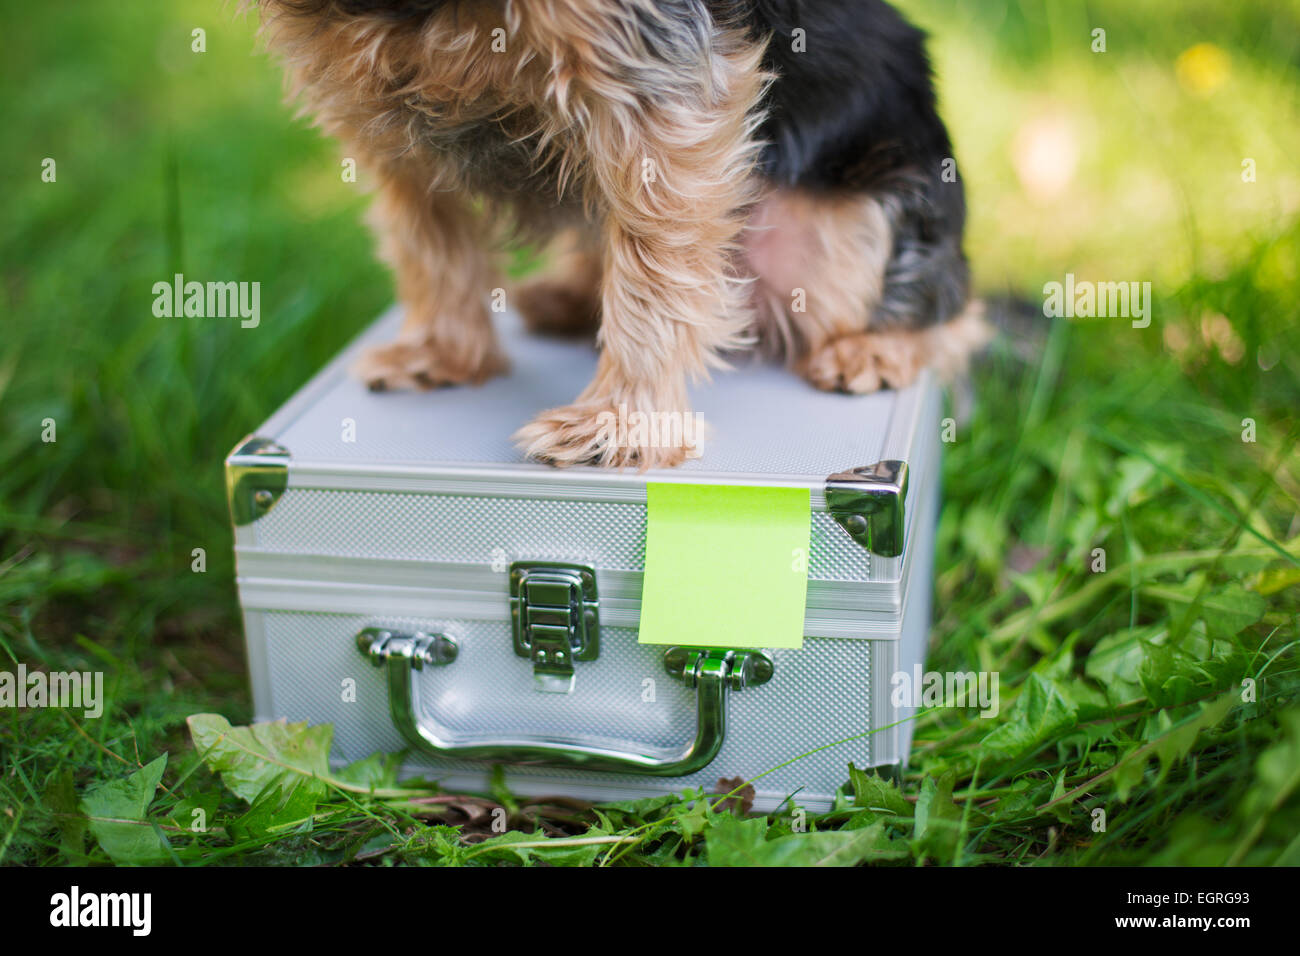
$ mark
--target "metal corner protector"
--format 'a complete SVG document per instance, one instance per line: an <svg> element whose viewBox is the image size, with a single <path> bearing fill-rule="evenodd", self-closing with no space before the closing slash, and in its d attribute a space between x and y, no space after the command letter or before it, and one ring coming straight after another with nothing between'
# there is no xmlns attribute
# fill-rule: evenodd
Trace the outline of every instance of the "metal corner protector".
<svg viewBox="0 0 1300 956"><path fill-rule="evenodd" d="M830 475L826 480L825 491L828 512L853 540L867 548L870 553L883 557L897 557L903 553L905 533L905 503L908 481L908 467L906 462L898 460L885 460L874 464Z"/></svg>
<svg viewBox="0 0 1300 956"><path fill-rule="evenodd" d="M288 484L289 450L272 440L256 436L248 436L238 444L226 459L226 485L232 520L236 526L247 525L266 514L280 499Z"/></svg>

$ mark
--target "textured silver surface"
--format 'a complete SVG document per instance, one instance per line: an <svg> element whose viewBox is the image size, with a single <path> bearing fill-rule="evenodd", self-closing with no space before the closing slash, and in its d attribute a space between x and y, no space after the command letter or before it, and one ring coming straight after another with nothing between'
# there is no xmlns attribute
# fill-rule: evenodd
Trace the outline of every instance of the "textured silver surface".
<svg viewBox="0 0 1300 956"><path fill-rule="evenodd" d="M253 524L257 549L285 553L490 564L502 560L537 559L587 563L603 570L642 570L644 566L645 505L627 503L542 500L294 488L286 492L273 511ZM809 577L814 580L863 581L869 578L870 556L824 513L813 514L809 558Z"/></svg>
<svg viewBox="0 0 1300 956"><path fill-rule="evenodd" d="M337 757L351 761L377 751L397 752L405 746L390 722L383 670L372 667L356 650L354 635L366 626L445 633L455 638L461 650L455 663L417 676L423 720L434 720L460 734L489 737L521 730L602 741L643 742L665 748L684 743L694 733L694 695L662 671L662 648L639 645L632 629L605 628L600 659L578 665L573 695L537 694L528 662L514 656L506 623L273 612L262 616L270 676L270 711L277 717L334 725ZM871 725L871 641L809 640L800 651L771 651L777 670L770 683L731 694L726 745L707 770L692 776L671 779L535 767L515 767L511 774L554 783L555 789L640 787L659 792L712 786L721 778L752 777L824 745L866 733ZM763 790L826 799L847 777L847 762L869 765L873 754L870 736L814 753L763 778ZM482 764L415 757L409 766L432 778L458 770L483 771ZM356 701L345 700L348 679L355 680ZM644 700L652 686L654 701Z"/></svg>
<svg viewBox="0 0 1300 956"><path fill-rule="evenodd" d="M471 465L511 465L524 463L509 436L539 411L570 403L595 372L596 352L591 347L521 334L518 316L506 312L497 318L502 341L512 364L511 373L480 386L420 392L372 393L347 373L345 360L309 387L320 389L274 437L291 450L295 462L432 463ZM819 391L786 369L741 356L733 370L715 373L713 381L692 387L692 402L709 430L701 459L684 464L677 472L741 473L820 479L833 472L879 460L898 394L888 391L862 397ZM393 336L401 318L394 312L366 332L366 340L378 342Z"/></svg>

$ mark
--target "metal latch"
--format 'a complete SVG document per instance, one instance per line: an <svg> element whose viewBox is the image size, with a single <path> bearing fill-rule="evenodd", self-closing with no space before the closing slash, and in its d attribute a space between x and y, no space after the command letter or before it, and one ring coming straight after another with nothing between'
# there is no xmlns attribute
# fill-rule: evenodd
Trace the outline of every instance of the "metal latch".
<svg viewBox="0 0 1300 956"><path fill-rule="evenodd" d="M598 602L594 570L590 566L539 561L522 561L511 564L509 579L513 644L516 655L531 659L538 691L569 694L573 689L575 661L595 661L599 652Z"/></svg>

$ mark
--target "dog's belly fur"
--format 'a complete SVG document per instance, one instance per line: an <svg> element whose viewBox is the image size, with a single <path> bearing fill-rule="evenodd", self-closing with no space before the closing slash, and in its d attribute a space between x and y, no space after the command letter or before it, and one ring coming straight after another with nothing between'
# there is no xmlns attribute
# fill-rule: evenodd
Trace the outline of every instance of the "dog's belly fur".
<svg viewBox="0 0 1300 956"><path fill-rule="evenodd" d="M550 164L539 167L536 161L536 138L509 132L500 116L479 121L448 126L420 115L419 148L428 150L436 164L443 168L454 168L456 177L466 190L481 195L493 195L516 200L522 195L560 197L558 178Z"/></svg>

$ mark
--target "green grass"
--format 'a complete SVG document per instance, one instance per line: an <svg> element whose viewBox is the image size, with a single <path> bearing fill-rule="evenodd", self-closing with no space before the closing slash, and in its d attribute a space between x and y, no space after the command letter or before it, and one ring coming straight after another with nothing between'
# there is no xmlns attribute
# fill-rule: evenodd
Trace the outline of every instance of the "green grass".
<svg viewBox="0 0 1300 956"><path fill-rule="evenodd" d="M278 72L254 51L253 25L208 2L24 4L22 38L0 65L7 110L0 231L0 669L103 670L109 699L98 721L59 710L0 710L0 863L52 864L156 856L184 864L337 862L629 864L852 861L949 864L1300 863L1300 627L1300 465L1296 453L1300 376L1295 317L1300 308L1299 3L1248 4L914 1L903 6L932 33L943 99L972 200L969 250L981 288L1038 304L1043 283L1064 277L1153 281L1157 305L1150 329L1110 320L1016 319L975 372L975 406L947 450L930 669L1000 671L1001 715L937 709L919 717L912 767L900 790L855 774L856 796L830 815L744 819L728 807L661 801L600 809L493 794L451 798L422 790L370 797L367 782L392 790L397 782L378 760L315 790L291 774L279 781L284 808L228 792L195 751L184 718L213 711L240 725L250 716L221 469L222 456L388 303L392 289L359 225L364 187L340 181L340 153L280 104ZM154 318L150 286L175 272L261 281L263 324ZM123 794L102 785L128 777L147 803L153 780L139 769L168 753L144 826L121 831L84 816L117 816ZM1179 54L1203 42L1227 54L1218 82L1198 92L1177 77ZM1025 185L1032 143L1046 149L1048 186ZM505 808L512 832L487 843L495 807ZM1107 29L1107 53L1090 52L1092 26ZM190 53L190 30L207 29L207 53ZM57 159L57 183L40 182L42 158ZM1242 159L1256 160L1256 182L1241 181ZM191 571L193 549L206 551L206 572ZM42 442L42 421L53 418L58 441ZM209 829L191 832L196 807Z"/></svg>

